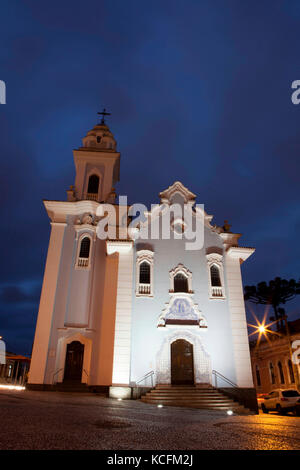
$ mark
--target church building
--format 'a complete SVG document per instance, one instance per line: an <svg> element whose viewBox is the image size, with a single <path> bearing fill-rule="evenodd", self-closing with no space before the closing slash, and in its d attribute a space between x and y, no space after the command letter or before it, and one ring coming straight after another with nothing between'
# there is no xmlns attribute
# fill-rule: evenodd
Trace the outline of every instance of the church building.
<svg viewBox="0 0 300 470"><path fill-rule="evenodd" d="M102 208L108 205L120 210L116 201L115 184L119 181L120 157L113 134L103 119L83 139L81 147L73 151L76 174L75 183L67 192L67 201L43 200L50 222L51 230L28 382L31 389L45 389L65 383L70 387L86 386L90 389L107 391L111 397L131 398L135 386L151 387L176 385L232 387L246 392L254 391L251 366L241 273L241 264L254 252L253 248L239 246L240 234L232 233L227 223L222 227L212 224L212 216L202 211L203 244L199 249L188 250L184 239L158 237L146 239L121 236L121 231L127 227L131 217L111 219L109 224L115 224L116 236L104 239L98 236L97 227L105 212ZM187 208L192 218L198 217L195 210L196 196L180 182L168 182L154 202L165 207L178 203ZM185 233L186 219L173 217L170 221L170 233ZM145 214L147 224L157 216L154 209Z"/></svg>

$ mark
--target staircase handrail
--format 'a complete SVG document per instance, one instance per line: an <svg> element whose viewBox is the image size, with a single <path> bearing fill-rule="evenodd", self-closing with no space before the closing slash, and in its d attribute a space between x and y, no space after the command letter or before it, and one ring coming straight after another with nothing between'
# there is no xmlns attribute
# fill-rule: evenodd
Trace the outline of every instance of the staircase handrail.
<svg viewBox="0 0 300 470"><path fill-rule="evenodd" d="M56 374L57 374L62 370L64 369L62 368L61 368L57 370L56 371L53 375L52 380L52 384L54 384L54 378Z"/></svg>
<svg viewBox="0 0 300 470"><path fill-rule="evenodd" d="M152 370L150 371L143 376L138 380L136 382L136 386L141 386L139 385L138 384L143 381L149 377L151 377L151 385L153 388L153 381L154 371Z"/></svg>
<svg viewBox="0 0 300 470"><path fill-rule="evenodd" d="M83 367L83 371L86 375L87 377L87 381L89 376L89 375L85 369Z"/></svg>
<svg viewBox="0 0 300 470"><path fill-rule="evenodd" d="M239 388L237 384L232 381L219 372L215 370L212 370L212 375L216 376L215 377L215 385L217 388L217 379L218 377L222 379L224 381L228 383L232 387L237 389Z"/></svg>

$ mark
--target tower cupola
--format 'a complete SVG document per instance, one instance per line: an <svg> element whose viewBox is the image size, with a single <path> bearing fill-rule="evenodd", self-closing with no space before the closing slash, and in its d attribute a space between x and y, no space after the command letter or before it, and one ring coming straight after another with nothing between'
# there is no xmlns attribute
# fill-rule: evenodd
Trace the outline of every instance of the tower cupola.
<svg viewBox="0 0 300 470"><path fill-rule="evenodd" d="M104 109L102 113L97 113L103 115L102 119L92 130L88 131L86 135L82 140L82 146L73 151L76 173L75 184L68 192L68 201L81 200L92 200L98 202L110 202L115 199L115 185L119 180L120 154L116 149L117 144L111 131L105 122L104 117L109 114Z"/></svg>
<svg viewBox="0 0 300 470"><path fill-rule="evenodd" d="M116 142L112 133L109 128L106 124L99 123L91 130L87 134L82 140L84 149L102 151L108 152L112 152L116 151Z"/></svg>

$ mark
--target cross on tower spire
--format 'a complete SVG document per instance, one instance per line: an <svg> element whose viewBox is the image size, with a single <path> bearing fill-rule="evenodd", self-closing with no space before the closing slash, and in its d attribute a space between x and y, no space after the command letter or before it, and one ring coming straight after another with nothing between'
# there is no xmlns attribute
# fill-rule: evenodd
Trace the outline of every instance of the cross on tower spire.
<svg viewBox="0 0 300 470"><path fill-rule="evenodd" d="M102 117L101 124L105 124L105 116L110 115L112 114L107 112L106 111L105 107L102 112L97 112L98 115L102 115Z"/></svg>

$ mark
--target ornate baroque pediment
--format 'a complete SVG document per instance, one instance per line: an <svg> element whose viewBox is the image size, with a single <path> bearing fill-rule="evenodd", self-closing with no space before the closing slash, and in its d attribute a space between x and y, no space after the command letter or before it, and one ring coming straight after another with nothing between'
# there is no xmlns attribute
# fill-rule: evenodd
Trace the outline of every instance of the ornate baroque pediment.
<svg viewBox="0 0 300 470"><path fill-rule="evenodd" d="M160 193L161 203L169 203L173 198L176 193L180 194L183 198L185 203L187 203L190 201L194 203L196 196L196 195L187 189L181 182L177 181L167 188L167 189Z"/></svg>

